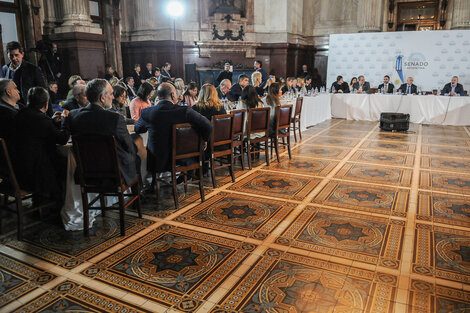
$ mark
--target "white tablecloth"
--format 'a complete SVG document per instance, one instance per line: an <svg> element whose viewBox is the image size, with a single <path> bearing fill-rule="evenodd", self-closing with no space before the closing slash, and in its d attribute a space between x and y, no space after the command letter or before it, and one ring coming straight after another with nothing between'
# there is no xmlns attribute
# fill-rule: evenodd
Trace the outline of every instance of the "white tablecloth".
<svg viewBox="0 0 470 313"><path fill-rule="evenodd" d="M320 94L315 96L304 96L301 117L301 130L304 131L309 127L320 123L326 120L331 119L332 113L331 102L331 98L329 94Z"/></svg>

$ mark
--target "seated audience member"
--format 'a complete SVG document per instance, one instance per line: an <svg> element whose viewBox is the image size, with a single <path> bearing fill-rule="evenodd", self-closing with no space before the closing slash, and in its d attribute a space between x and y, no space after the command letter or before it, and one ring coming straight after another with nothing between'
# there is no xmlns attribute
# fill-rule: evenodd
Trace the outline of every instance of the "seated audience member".
<svg viewBox="0 0 470 313"><path fill-rule="evenodd" d="M224 80L229 80L231 84L232 80L232 73L230 70L230 63L225 63L224 67L224 71L221 71L218 75L217 79L216 80L216 85L220 86L220 83Z"/></svg>
<svg viewBox="0 0 470 313"><path fill-rule="evenodd" d="M242 94L243 89L249 85L249 77L244 74L240 74L238 78L238 82L235 84L233 84L228 93L228 99L233 102L234 101L238 101Z"/></svg>
<svg viewBox="0 0 470 313"><path fill-rule="evenodd" d="M130 118L130 111L128 106L127 105L127 100L128 98L126 89L122 86L118 85L113 87L113 96L114 98L112 104L112 108L109 110L118 113L123 116L126 122L126 124L133 124L135 123L134 119Z"/></svg>
<svg viewBox="0 0 470 313"><path fill-rule="evenodd" d="M178 77L175 81L174 85L177 91L179 102L180 103L183 99L183 95L185 90L184 89L184 83L183 79L179 78Z"/></svg>
<svg viewBox="0 0 470 313"><path fill-rule="evenodd" d="M267 92L267 91L269 87L272 83L276 82L276 77L274 75L270 75L264 88L266 92Z"/></svg>
<svg viewBox="0 0 470 313"><path fill-rule="evenodd" d="M350 92L354 92L355 90L354 85L358 82L357 77L353 77L350 82L349 86Z"/></svg>
<svg viewBox="0 0 470 313"><path fill-rule="evenodd" d="M2 78L0 81L0 138L4 138L8 142L13 134L14 118L17 114L20 108L23 108L17 103L20 99L20 95L15 83L11 79Z"/></svg>
<svg viewBox="0 0 470 313"><path fill-rule="evenodd" d="M403 94L417 94L417 86L413 84L413 77L408 77L407 79L407 83L403 84L399 87L398 92L402 93Z"/></svg>
<svg viewBox="0 0 470 313"><path fill-rule="evenodd" d="M60 112L56 112L53 118L51 118L45 114L48 106L49 96L47 90L41 87L34 87L29 90L27 98L28 104L26 108L21 109L14 119L15 127L15 156L14 158L15 170L20 186L24 189L37 193L41 195L41 199L35 199L35 201L40 201L44 198L62 201L64 196L66 171L67 163L65 157L61 157L57 152L56 145L65 145L70 137L69 129L65 128L60 129L60 122L62 117Z"/></svg>
<svg viewBox="0 0 470 313"><path fill-rule="evenodd" d="M62 109L71 111L72 110L78 109L84 107L88 104L88 101L85 92L86 86L84 85L78 84L73 87L72 92L73 98L69 99L62 105Z"/></svg>
<svg viewBox="0 0 470 313"><path fill-rule="evenodd" d="M305 79L307 76L311 76L312 74L308 71L308 67L305 63L303 66L302 64L302 69L299 75L297 76L303 78Z"/></svg>
<svg viewBox="0 0 470 313"><path fill-rule="evenodd" d="M296 86L297 88L297 82L296 78L292 77L288 77L286 81L286 83L281 89L283 94L287 93L288 92L292 92L297 93Z"/></svg>
<svg viewBox="0 0 470 313"><path fill-rule="evenodd" d="M130 76L125 79L127 91L129 92L128 96L134 98L137 96L137 90L135 86L135 79L131 76ZM139 86L140 87L141 83Z"/></svg>
<svg viewBox="0 0 470 313"><path fill-rule="evenodd" d="M307 76L303 79L305 79L305 88L307 92L308 92L314 88L312 84L312 78L311 76Z"/></svg>
<svg viewBox="0 0 470 313"><path fill-rule="evenodd" d="M221 81L219 85L216 89L218 94L219 99L229 98L228 97L228 93L232 85L230 80L226 79L225 79Z"/></svg>
<svg viewBox="0 0 470 313"><path fill-rule="evenodd" d="M146 77L141 73L141 69L140 64L135 64L134 67L134 69L131 76L134 80L134 84L133 87L137 90L144 81L145 81ZM126 78L126 82L127 84L127 80ZM149 77L151 77L150 75Z"/></svg>
<svg viewBox="0 0 470 313"><path fill-rule="evenodd" d="M183 94L183 103L187 104L186 105L191 107L192 106L197 102L198 98L198 85L194 82L190 82L187 87L184 93Z"/></svg>
<svg viewBox="0 0 470 313"><path fill-rule="evenodd" d="M110 84L104 79L94 79L86 85L86 96L90 103L85 107L70 112L63 125L70 130L72 136L81 135L95 135L114 136L116 140L120 168L124 183L128 185L134 181L140 168L140 160L137 155L135 146L127 129L125 120L123 116L114 112L108 111L112 106L113 94L113 90Z"/></svg>
<svg viewBox="0 0 470 313"><path fill-rule="evenodd" d="M105 67L105 79L109 81L111 78L116 77L118 79L120 79L119 75L115 72L113 68L110 64L106 64Z"/></svg>
<svg viewBox="0 0 470 313"><path fill-rule="evenodd" d="M151 84L153 87L153 89L149 99L150 103L153 104L157 101L157 95L156 90L159 84L157 79L156 77L152 77L148 79L147 78L146 82Z"/></svg>
<svg viewBox="0 0 470 313"><path fill-rule="evenodd" d="M386 76L385 74L383 83L378 86L378 89L383 91L383 93L393 93L395 86L391 83L390 82L390 78L387 74Z"/></svg>
<svg viewBox="0 0 470 313"><path fill-rule="evenodd" d="M297 86L296 88L299 93L301 92L305 94L306 92L307 94L307 90L304 78L300 77L298 77L297 80Z"/></svg>
<svg viewBox="0 0 470 313"><path fill-rule="evenodd" d="M211 133L212 127L211 123L205 117L198 113L190 107L177 105L178 98L176 88L169 83L162 83L157 90L159 101L156 105L143 111L139 119L135 125L135 133L144 133L148 131L148 140L147 147L149 164L148 162L149 171L160 173L171 169L172 130L173 124L184 123L190 123L201 135L204 141L208 141Z"/></svg>
<svg viewBox="0 0 470 313"><path fill-rule="evenodd" d="M140 87L137 93L137 97L132 100L130 104L130 110L131 118L136 121L139 119L142 110L146 108L151 106L149 99L151 95L153 90L153 86L149 83L148 82L144 82Z"/></svg>
<svg viewBox="0 0 470 313"><path fill-rule="evenodd" d="M353 87L356 93L360 93L360 94L364 93L369 94L370 92L370 83L366 81L365 82L365 77L362 75L358 77L358 81L355 83L354 83Z"/></svg>
<svg viewBox="0 0 470 313"><path fill-rule="evenodd" d="M331 91L333 93L348 93L350 92L348 84L345 82L344 81L342 76L338 76L336 81L332 84Z"/></svg>
<svg viewBox="0 0 470 313"><path fill-rule="evenodd" d="M237 108L238 109L244 109L248 111L249 109L254 108L263 107L263 102L259 97L254 87L249 85L243 90L241 98L241 102Z"/></svg>
<svg viewBox="0 0 470 313"><path fill-rule="evenodd" d="M73 87L77 84L79 84L86 85L85 81L78 75L73 75L69 78L68 82L69 90L67 94L66 99L69 99L73 97L72 90L73 92Z"/></svg>
<svg viewBox="0 0 470 313"><path fill-rule="evenodd" d="M260 84L260 87L263 88L266 84L268 78L268 74L266 72L262 67L262 61L260 60L255 60L254 64L254 68L256 72L258 72L262 74L262 80Z"/></svg>
<svg viewBox="0 0 470 313"><path fill-rule="evenodd" d="M142 72L142 76L144 80L148 80L147 79L154 76L153 66L152 63L148 62L144 71Z"/></svg>
<svg viewBox="0 0 470 313"><path fill-rule="evenodd" d="M174 81L175 79L171 74L170 72L171 68L171 64L168 62L166 62L161 69L161 77L162 75L161 81L163 82Z"/></svg>
<svg viewBox="0 0 470 313"><path fill-rule="evenodd" d="M57 104L58 102L58 87L57 82L53 81L50 81L48 85L48 91L50 99L49 102L52 106L52 104Z"/></svg>
<svg viewBox="0 0 470 313"><path fill-rule="evenodd" d="M275 116L276 107L281 105L282 90L279 83L273 83L270 87L268 91L268 94L265 100L265 104L271 108L270 113L269 134L269 136L274 136L275 132L275 125L276 121Z"/></svg>
<svg viewBox="0 0 470 313"><path fill-rule="evenodd" d="M223 105L218 96L216 89L213 85L209 84L204 84L199 93L198 100L192 108L197 112L204 116L210 121L214 115L226 114L227 113L223 106Z"/></svg>
<svg viewBox="0 0 470 313"><path fill-rule="evenodd" d="M464 96L464 89L462 84L458 83L458 78L457 76L453 76L451 80L451 82L446 84L441 92L441 95L450 96Z"/></svg>
<svg viewBox="0 0 470 313"><path fill-rule="evenodd" d="M152 77L155 77L157 79L158 83L159 84L163 82L163 77L162 77L160 68L156 67L154 71L154 76Z"/></svg>
<svg viewBox="0 0 470 313"><path fill-rule="evenodd" d="M262 79L262 74L259 72L255 71L254 73L253 71L251 78L253 87L254 87L258 95L258 96L262 97L264 94L264 88L261 87Z"/></svg>

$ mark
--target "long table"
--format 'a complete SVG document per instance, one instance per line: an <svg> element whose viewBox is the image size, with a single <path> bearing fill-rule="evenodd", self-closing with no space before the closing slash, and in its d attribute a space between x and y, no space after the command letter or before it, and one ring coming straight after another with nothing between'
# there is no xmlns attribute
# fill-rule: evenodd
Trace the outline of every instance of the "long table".
<svg viewBox="0 0 470 313"><path fill-rule="evenodd" d="M373 94L369 95L359 94L321 94L311 97L304 97L304 102L302 116L302 129L316 124L330 118L343 118L351 120L358 120L379 121L381 112L391 112L406 113L410 114L410 121L414 123L430 124L451 125L457 126L470 125L470 97L451 97L427 95L391 95Z"/></svg>

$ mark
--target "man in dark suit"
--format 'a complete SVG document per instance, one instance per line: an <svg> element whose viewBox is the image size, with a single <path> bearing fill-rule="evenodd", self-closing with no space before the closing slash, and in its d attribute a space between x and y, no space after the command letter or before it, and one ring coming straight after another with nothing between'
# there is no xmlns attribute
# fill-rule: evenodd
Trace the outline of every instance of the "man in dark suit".
<svg viewBox="0 0 470 313"><path fill-rule="evenodd" d="M262 67L262 61L260 60L256 60L254 63L254 67L255 71L260 72L262 76L262 80L259 86L259 87L264 88L264 87L266 84L269 77L265 70Z"/></svg>
<svg viewBox="0 0 470 313"><path fill-rule="evenodd" d="M221 81L219 85L216 89L218 94L219 99L227 98L228 97L228 93L232 85L230 80L226 79L225 79Z"/></svg>
<svg viewBox="0 0 470 313"><path fill-rule="evenodd" d="M178 97L175 87L169 83L162 83L157 90L159 101L157 105L144 109L135 125L135 133L142 133L149 132L147 147L150 171L158 173L169 171L171 167L172 131L172 125L180 123L190 123L201 135L204 141L208 141L212 130L212 126L208 119L194 110L190 107L177 105Z"/></svg>
<svg viewBox="0 0 470 313"><path fill-rule="evenodd" d="M136 97L137 97L137 90L135 86L135 78L131 76L130 76L125 79L125 81L128 93L128 95L131 100Z"/></svg>
<svg viewBox="0 0 470 313"><path fill-rule="evenodd" d="M141 69L140 64L135 64L134 67L134 69L131 76L134 80L134 81L135 90L139 90L138 89L143 82L145 82L145 77L141 71ZM129 78L126 78L126 82L127 84L127 79Z"/></svg>
<svg viewBox="0 0 470 313"><path fill-rule="evenodd" d="M228 99L233 102L234 101L238 101L241 96L242 92L245 87L249 85L249 78L246 74L241 74L238 79L238 83L234 84L230 89L227 95L228 95Z"/></svg>
<svg viewBox="0 0 470 313"><path fill-rule="evenodd" d="M49 98L47 90L41 87L34 87L29 90L27 97L28 106L20 110L14 119L15 127L15 153L14 160L15 172L22 188L37 193L44 198L54 199L58 201L63 201L67 162L66 158L60 156L57 151L56 145L65 145L70 136L69 130L65 128L60 128L60 122L62 117L60 112L56 113L53 118L48 117L45 113L47 109Z"/></svg>
<svg viewBox="0 0 470 313"><path fill-rule="evenodd" d="M357 82L353 84L353 91L354 89L356 93L362 93L369 94L370 92L370 86L369 82L365 81L365 77L362 75L358 77L358 81Z"/></svg>
<svg viewBox="0 0 470 313"><path fill-rule="evenodd" d="M403 94L417 94L417 86L413 84L413 77L408 77L407 79L407 83L403 84L399 87L398 92L400 92Z"/></svg>
<svg viewBox="0 0 470 313"><path fill-rule="evenodd" d="M154 76L154 72L152 67L154 66L150 62L146 64L146 69L142 72L142 76L145 81L147 79Z"/></svg>
<svg viewBox="0 0 470 313"><path fill-rule="evenodd" d="M20 92L21 102L25 104L28 91L30 88L38 86L45 88L47 88L42 72L38 67L24 60L24 49L18 42L12 41L7 44L6 50L11 63L3 66L0 76L5 78L12 79ZM52 117L52 108L49 108L47 114Z"/></svg>
<svg viewBox="0 0 470 313"><path fill-rule="evenodd" d="M305 80L305 77L310 76L311 78L312 74L308 71L308 67L305 63L303 66L302 64L302 70L299 74L298 77L304 78Z"/></svg>
<svg viewBox="0 0 470 313"><path fill-rule="evenodd" d="M333 93L348 93L350 92L348 83L344 82L344 80L342 76L337 76L337 80L332 84L331 91Z"/></svg>
<svg viewBox="0 0 470 313"><path fill-rule="evenodd" d="M171 76L170 70L171 68L171 64L167 62L166 62L162 68L161 69L161 74L162 78L161 80L162 82L173 81L175 80L175 78Z"/></svg>
<svg viewBox="0 0 470 313"><path fill-rule="evenodd" d="M227 79L228 80L231 82L232 82L232 72L230 72L230 63L226 62L224 66L224 71L221 71L218 75L217 79L216 80L216 86L219 86L222 81Z"/></svg>
<svg viewBox="0 0 470 313"><path fill-rule="evenodd" d="M72 92L73 97L69 99L62 105L62 109L71 111L72 110L78 109L84 107L88 104L88 101L85 92L86 85L78 84L73 87Z"/></svg>
<svg viewBox="0 0 470 313"><path fill-rule="evenodd" d="M390 77L387 75L385 75L384 78L384 82L378 86L378 89L383 91L383 93L389 93L387 94L393 93L395 87L394 86L391 82L390 84Z"/></svg>
<svg viewBox="0 0 470 313"><path fill-rule="evenodd" d="M126 184L130 184L135 180L137 173L137 168L140 168L140 159L137 160L136 149L131 137L127 129L124 117L116 112L108 111L112 106L113 94L113 89L109 83L103 79L94 79L86 85L86 96L90 104L77 110L70 111L64 125L69 128L72 135L97 135L114 136L116 140L121 173Z"/></svg>
<svg viewBox="0 0 470 313"><path fill-rule="evenodd" d="M463 85L458 83L458 78L457 76L453 76L451 82L446 84L441 92L441 95L450 96L464 96L464 90Z"/></svg>
<svg viewBox="0 0 470 313"><path fill-rule="evenodd" d="M8 143L11 138L14 132L13 128L14 124L14 118L17 114L20 108L17 103L20 99L20 95L18 90L14 82L10 79L2 78L0 81L0 138L4 138Z"/></svg>

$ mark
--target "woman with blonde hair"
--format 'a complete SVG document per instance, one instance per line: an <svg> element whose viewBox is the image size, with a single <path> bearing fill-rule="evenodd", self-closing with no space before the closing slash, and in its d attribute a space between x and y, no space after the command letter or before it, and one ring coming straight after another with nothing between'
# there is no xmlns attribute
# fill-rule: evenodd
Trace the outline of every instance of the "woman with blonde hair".
<svg viewBox="0 0 470 313"><path fill-rule="evenodd" d="M255 89L258 96L263 96L264 94L264 90L260 85L262 82L262 74L259 72L253 72L251 76L252 84Z"/></svg>
<svg viewBox="0 0 470 313"><path fill-rule="evenodd" d="M216 88L210 84L204 84L200 90L198 98L196 103L191 107L196 111L207 118L207 119L211 120L214 115L226 114L226 110L224 109L223 105L218 96Z"/></svg>
<svg viewBox="0 0 470 313"><path fill-rule="evenodd" d="M304 93L305 95L307 92L307 90L305 84L305 79L302 77L298 77L297 80L297 91L300 92Z"/></svg>

